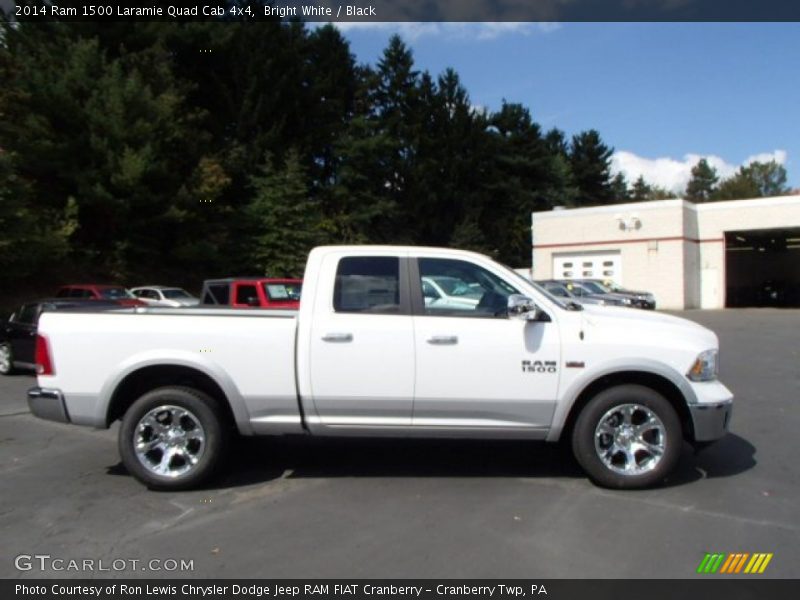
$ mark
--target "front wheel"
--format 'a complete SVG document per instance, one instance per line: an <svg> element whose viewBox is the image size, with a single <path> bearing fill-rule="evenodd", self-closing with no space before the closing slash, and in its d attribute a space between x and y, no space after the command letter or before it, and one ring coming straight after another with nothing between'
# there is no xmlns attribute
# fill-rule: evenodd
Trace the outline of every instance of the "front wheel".
<svg viewBox="0 0 800 600"><path fill-rule="evenodd" d="M14 372L13 363L13 356L10 344L5 342L0 344L0 374L5 375L10 375Z"/></svg>
<svg viewBox="0 0 800 600"><path fill-rule="evenodd" d="M228 445L228 433L218 406L214 400L199 390L181 387L163 387L149 392L137 399L124 415L119 433L119 451L125 467L140 481L152 489L165 490L180 490L198 486L212 475L221 462Z"/></svg>
<svg viewBox="0 0 800 600"><path fill-rule="evenodd" d="M631 384L613 387L601 392L589 402L579 415L573 431L572 442L573 451L578 462L596 484L605 487L623 489L633 489L651 486L660 482L675 468L679 458L682 439L681 425L675 410L668 400L651 388Z"/></svg>

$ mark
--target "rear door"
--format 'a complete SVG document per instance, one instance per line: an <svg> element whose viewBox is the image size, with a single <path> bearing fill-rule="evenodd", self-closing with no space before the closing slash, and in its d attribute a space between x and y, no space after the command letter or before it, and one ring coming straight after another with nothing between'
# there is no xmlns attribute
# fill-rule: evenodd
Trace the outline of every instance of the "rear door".
<svg viewBox="0 0 800 600"><path fill-rule="evenodd" d="M477 430L517 430L524 436L536 437L546 431L552 420L559 378L560 340L555 321L530 322L508 317L506 313L508 295L520 292L520 282L511 276L505 277L490 266L452 258L422 257L411 265L410 274L415 327L416 369L413 423L415 427L444 429L469 435ZM450 292L450 301L444 304L424 300L424 283L445 281Z"/></svg>
<svg viewBox="0 0 800 600"><path fill-rule="evenodd" d="M233 286L234 293L232 306L239 308L257 307L262 305L259 295L258 286L256 282L235 282Z"/></svg>
<svg viewBox="0 0 800 600"><path fill-rule="evenodd" d="M363 256L331 253L325 257L321 272L337 274L331 282L320 282L315 302L309 356L311 392L316 415L306 415L310 422L316 421L328 426L367 427L407 426L411 425L414 381L414 352L413 329L408 292L407 259L394 254Z"/></svg>

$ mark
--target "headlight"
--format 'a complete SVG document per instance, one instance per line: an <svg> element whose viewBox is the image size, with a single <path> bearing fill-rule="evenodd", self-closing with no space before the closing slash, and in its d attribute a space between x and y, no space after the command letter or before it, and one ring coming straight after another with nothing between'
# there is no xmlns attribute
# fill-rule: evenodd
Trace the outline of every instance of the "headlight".
<svg viewBox="0 0 800 600"><path fill-rule="evenodd" d="M695 361L687 374L688 378L693 381L709 381L717 378L718 372L718 350L713 349L702 352Z"/></svg>
<svg viewBox="0 0 800 600"><path fill-rule="evenodd" d="M627 298L622 298L620 301L621 304L627 306L632 304L632 302L631 298L629 298L625 297Z"/></svg>

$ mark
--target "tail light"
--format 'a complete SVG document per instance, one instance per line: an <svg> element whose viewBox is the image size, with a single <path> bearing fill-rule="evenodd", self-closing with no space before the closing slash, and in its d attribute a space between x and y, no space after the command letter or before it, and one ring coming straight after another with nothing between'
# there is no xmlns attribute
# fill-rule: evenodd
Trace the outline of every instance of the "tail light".
<svg viewBox="0 0 800 600"><path fill-rule="evenodd" d="M42 335L37 335L36 340L35 355L36 371L38 375L55 375L55 371L51 356L48 338Z"/></svg>

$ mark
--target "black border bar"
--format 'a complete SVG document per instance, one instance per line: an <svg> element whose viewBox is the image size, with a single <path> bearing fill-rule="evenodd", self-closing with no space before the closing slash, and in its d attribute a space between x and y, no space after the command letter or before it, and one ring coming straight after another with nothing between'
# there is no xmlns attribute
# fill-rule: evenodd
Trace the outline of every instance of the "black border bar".
<svg viewBox="0 0 800 600"><path fill-rule="evenodd" d="M330 580L206 579L201 580L179 579L96 579L74 580L34 579L1 580L0 595L3 599L72 600L94 599L101 600L140 600L158 598L162 600L185 600L199 598L206 600L267 600L276 598L290 600L347 600L366 598L376 600L403 599L436 600L490 599L495 600L529 599L566 600L577 599L610 600L645 598L649 600L684 600L716 598L727 600L745 600L756 599L785 600L797 598L800 593L800 579L765 579L757 574L733 577L705 576L699 578L675 580L620 579L582 580L547 579L470 580L434 579L357 580L337 579Z"/></svg>
<svg viewBox="0 0 800 600"><path fill-rule="evenodd" d="M6 19L20 21L112 22L139 21L212 20L258 21L279 19L295 19L313 22L643 22L800 22L800 3L796 0L225 0L22 0L0 0ZM146 12L137 14L137 8Z"/></svg>

